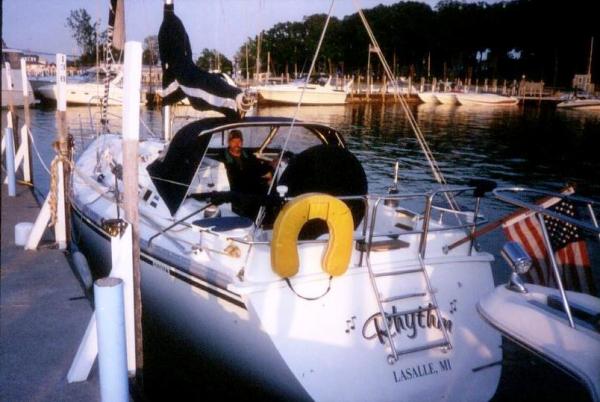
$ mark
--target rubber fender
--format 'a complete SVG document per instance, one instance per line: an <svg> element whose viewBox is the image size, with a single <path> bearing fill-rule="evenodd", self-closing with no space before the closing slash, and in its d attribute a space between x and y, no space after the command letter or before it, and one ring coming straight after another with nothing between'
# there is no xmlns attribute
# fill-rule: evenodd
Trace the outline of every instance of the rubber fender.
<svg viewBox="0 0 600 402"><path fill-rule="evenodd" d="M271 245L271 264L274 271L283 278L287 278L296 274L299 269L298 240L299 233L306 222L315 219L321 219L326 222L330 236L322 261L323 270L333 276L338 276L344 274L348 268L352 250L354 224L351 211L345 203L338 199L329 195L317 193L308 193L294 199L285 205L277 217L273 229L273 235Z"/></svg>

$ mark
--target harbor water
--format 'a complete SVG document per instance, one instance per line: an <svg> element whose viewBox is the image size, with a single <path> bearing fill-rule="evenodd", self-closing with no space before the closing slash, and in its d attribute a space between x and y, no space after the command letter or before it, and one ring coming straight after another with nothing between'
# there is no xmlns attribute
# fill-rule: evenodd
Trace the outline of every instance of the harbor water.
<svg viewBox="0 0 600 402"><path fill-rule="evenodd" d="M484 107L410 105L412 110L449 185L466 185L471 178L493 179L500 186L525 186L543 190L558 191L568 183L575 185L578 194L600 200L600 157L600 112L557 110L551 105L533 103L518 106ZM410 193L430 190L437 185L400 105L390 104L355 104L342 106L280 107L261 107L255 113L261 115L293 116L298 110L298 119L325 123L339 130L365 168L371 193L385 193L392 182L395 162L399 162L399 191ZM148 399L162 400L164 395L174 396L181 392L193 392L197 400L204 396L208 400L231 396L243 400L264 400L269 398L251 385L196 355L178 341L177 334L166 333L156 325L151 317L144 317L146 365L145 381ZM575 381L510 342L504 342L505 354L502 379L495 400L585 400L586 394ZM34 181L40 196L49 190L49 177L44 167L49 165L54 155L52 146L56 133L56 115L53 109L32 109L32 131L39 157L34 155ZM99 113L84 107L69 107L66 120L78 151L91 139L91 129L99 125ZM142 137L162 137L162 115L159 109L142 108ZM482 212L489 221L495 221L513 209L489 195L482 203ZM479 239L479 248L493 252L504 239L499 229ZM176 128L192 121L199 114L187 108L179 107L174 110ZM508 270L496 253L494 276L497 286L508 278ZM600 258L596 247L590 247L592 261L596 268L595 274L596 288L600 290ZM120 132L120 108L110 108L112 131ZM328 172L324 174L344 174L340 172Z"/></svg>

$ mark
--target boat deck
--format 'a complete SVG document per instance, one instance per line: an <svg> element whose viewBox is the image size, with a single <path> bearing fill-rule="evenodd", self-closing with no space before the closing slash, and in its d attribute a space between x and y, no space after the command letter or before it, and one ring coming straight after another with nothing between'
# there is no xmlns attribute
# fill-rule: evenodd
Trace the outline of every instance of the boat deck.
<svg viewBox="0 0 600 402"><path fill-rule="evenodd" d="M93 367L89 379L85 382L68 384L65 378L83 335L92 312L91 306L75 276L63 251L43 247L36 251L26 251L14 243L14 227L16 223L26 221L33 222L39 210L39 206L29 188L19 185L16 197L8 197L6 186L2 187L2 220L0 302L0 401L100 401L100 396L97 366Z"/></svg>

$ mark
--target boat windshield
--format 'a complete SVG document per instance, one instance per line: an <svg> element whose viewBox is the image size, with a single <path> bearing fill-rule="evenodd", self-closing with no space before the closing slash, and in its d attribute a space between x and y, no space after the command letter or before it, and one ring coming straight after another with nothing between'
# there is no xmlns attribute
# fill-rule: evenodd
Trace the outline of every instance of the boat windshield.
<svg viewBox="0 0 600 402"><path fill-rule="evenodd" d="M328 83L329 79L329 77L320 75L321 76L311 76L308 83L311 85L315 85L324 86ZM300 86L305 84L306 82L306 76L301 76L293 81L293 84L296 85Z"/></svg>
<svg viewBox="0 0 600 402"><path fill-rule="evenodd" d="M165 155L147 167L155 185L173 216L192 189L195 193L214 191L214 188L203 188L193 185L207 168L223 162L224 154L228 145L228 136L231 130L238 130L242 133L244 150L248 153L253 153L257 158L275 162L281 155L288 158L316 145L324 144L345 147L343 140L339 133L326 126L297 122L291 129L291 120L283 119L269 121L257 117L237 123L232 123L222 119L215 119L219 124L210 125L210 118L192 123L182 128L173 138ZM283 149L288 133L290 138L287 144L284 156Z"/></svg>

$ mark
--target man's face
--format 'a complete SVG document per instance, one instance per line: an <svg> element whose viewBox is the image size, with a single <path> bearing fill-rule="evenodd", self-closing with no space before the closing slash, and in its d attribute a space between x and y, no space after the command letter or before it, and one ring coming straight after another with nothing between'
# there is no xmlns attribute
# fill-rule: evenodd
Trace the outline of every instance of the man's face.
<svg viewBox="0 0 600 402"><path fill-rule="evenodd" d="M240 138L234 138L230 139L228 144L229 146L229 153L234 156L238 157L242 154L241 153L243 146L243 140Z"/></svg>

